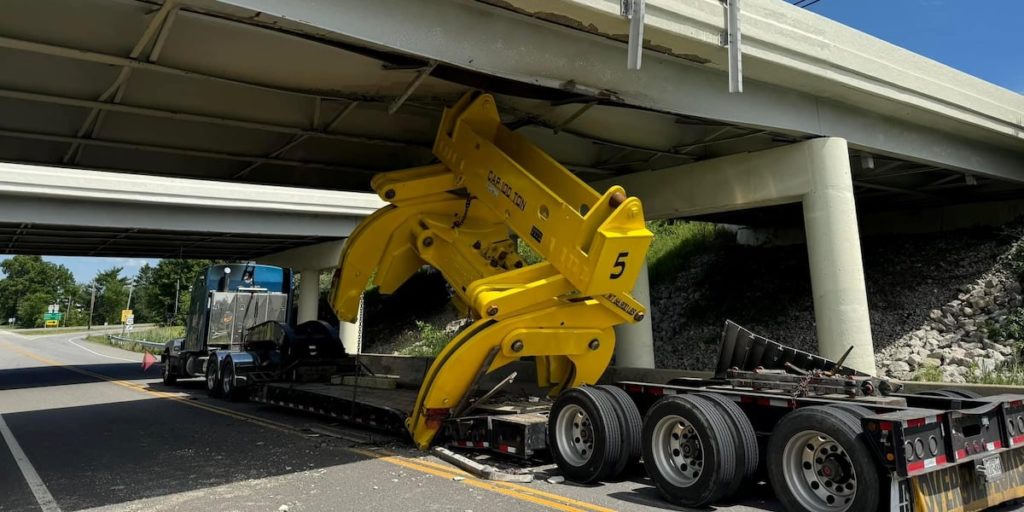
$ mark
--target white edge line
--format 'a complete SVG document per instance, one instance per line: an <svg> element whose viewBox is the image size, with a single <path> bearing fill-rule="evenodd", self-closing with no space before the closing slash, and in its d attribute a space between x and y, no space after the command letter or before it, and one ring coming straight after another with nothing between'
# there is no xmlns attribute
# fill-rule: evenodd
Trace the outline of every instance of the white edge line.
<svg viewBox="0 0 1024 512"><path fill-rule="evenodd" d="M2 415L0 415L0 432L17 464L35 497L38 504L44 512L60 512L60 508L33 466L18 443L13 433L8 426Z"/></svg>
<svg viewBox="0 0 1024 512"><path fill-rule="evenodd" d="M81 349L96 355L107 358L111 359L131 362L135 363L139 363L142 361L131 359L121 358L107 355L99 353L85 347L74 342L73 340L69 339L68 342L77 347Z"/></svg>

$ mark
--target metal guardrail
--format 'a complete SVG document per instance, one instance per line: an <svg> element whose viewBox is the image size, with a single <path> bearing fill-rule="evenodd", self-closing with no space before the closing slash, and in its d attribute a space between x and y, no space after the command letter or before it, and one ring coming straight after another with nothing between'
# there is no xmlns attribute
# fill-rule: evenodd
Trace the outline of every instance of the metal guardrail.
<svg viewBox="0 0 1024 512"><path fill-rule="evenodd" d="M137 340L115 335L107 335L109 340L119 345L123 345L131 343L138 344L148 348L164 348L165 343L154 342L143 340Z"/></svg>

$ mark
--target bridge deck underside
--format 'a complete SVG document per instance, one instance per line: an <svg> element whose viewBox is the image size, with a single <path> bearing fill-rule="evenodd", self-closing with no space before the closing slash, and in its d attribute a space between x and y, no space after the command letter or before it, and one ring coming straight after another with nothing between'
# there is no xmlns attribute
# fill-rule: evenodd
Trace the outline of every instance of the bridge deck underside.
<svg viewBox="0 0 1024 512"><path fill-rule="evenodd" d="M344 190L365 191L374 173L431 163L431 143L443 107L470 88L496 92L505 122L534 141L587 181L793 143L819 134L787 132L634 108L616 101L614 93L546 88L487 75L412 56L272 29L216 10L217 2L203 2L205 9L141 0L8 0L0 5L0 130L0 160L149 174ZM990 200L1020 194L1019 184L900 159L854 151L851 155L859 209L875 209ZM18 251L58 253L60 248L12 241L19 226L8 226L0 245ZM276 245L255 242L237 250L248 255ZM734 221L759 222L756 215ZM98 255L116 244L96 248Z"/></svg>
<svg viewBox="0 0 1024 512"><path fill-rule="evenodd" d="M235 233L202 233L160 230L153 230L43 225L24 223L16 224L0 223L0 254L25 254L112 257L180 258L195 259L250 260L289 249L331 240L333 238L323 237L241 234Z"/></svg>

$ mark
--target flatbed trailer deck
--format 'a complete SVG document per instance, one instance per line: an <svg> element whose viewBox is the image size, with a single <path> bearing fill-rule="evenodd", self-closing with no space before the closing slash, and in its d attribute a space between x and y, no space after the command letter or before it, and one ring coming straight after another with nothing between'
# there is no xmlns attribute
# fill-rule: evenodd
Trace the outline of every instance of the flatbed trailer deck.
<svg viewBox="0 0 1024 512"><path fill-rule="evenodd" d="M692 497L686 485L712 486L767 476L787 510L860 510L866 499L879 509L905 512L926 510L977 511L1024 496L1024 394L983 397L956 390L919 394L900 393L897 385L841 369L835 363L776 344L730 323L723 338L722 359L729 360L713 378L676 378L666 382L623 380L612 383L637 413L632 424L624 420L622 404L602 412L573 409L580 427L572 432L588 432L581 446L592 450L601 443L622 445L615 458L641 462L665 496L683 505L705 505L725 498L725 491ZM519 396L477 401L462 415L445 419L435 444L462 449L495 451L525 460L551 455L569 479L591 483L622 477L606 468L582 474L571 462L593 462L601 450L573 459L565 456L574 444L559 437L566 395L611 396L604 386L565 391L558 399ZM257 402L286 407L400 435L408 435L406 421L416 404L417 390L406 388L385 389L320 382L253 381L247 397ZM703 412L740 411L717 424L722 431L734 431L737 425L750 425L750 437L735 436L732 454L712 453L707 437L689 445L706 458L685 460L714 466L713 457L732 457L735 468L753 463L757 471L737 469L720 483L704 481L702 473L688 480L667 478L676 448L660 443L651 422L665 417L659 409L689 404L711 404L721 400L732 403L735 409L720 404ZM818 423L804 428L823 441L808 442L827 454L793 459L785 447L804 434L791 428L798 418L819 413ZM832 424L855 429L853 437L844 440ZM783 489L801 480L810 486L802 493ZM701 434L697 424L687 422L684 414L678 418L690 432ZM631 443L644 449L641 454L626 447ZM612 439L610 422L621 427ZM747 352L736 365L737 352ZM657 455L659 445L668 455Z"/></svg>

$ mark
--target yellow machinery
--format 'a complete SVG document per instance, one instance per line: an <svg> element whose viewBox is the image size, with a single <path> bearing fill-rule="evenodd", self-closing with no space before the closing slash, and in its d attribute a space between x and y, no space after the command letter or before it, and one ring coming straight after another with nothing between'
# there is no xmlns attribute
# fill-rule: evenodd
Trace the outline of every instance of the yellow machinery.
<svg viewBox="0 0 1024 512"><path fill-rule="evenodd" d="M474 321L442 350L427 373L406 425L419 448L428 448L443 420L463 409L477 377L524 357L534 356L540 386L551 387L552 396L567 388L595 383L608 366L615 346L614 325L642 320L645 308L630 295L653 234L646 229L641 203L616 185L601 195L521 135L501 125L493 96L470 92L444 113L432 152L441 163L375 175L370 185L389 204L365 219L345 243L331 295L332 306L342 321L355 321L360 299L369 279L385 294L393 292L425 264L437 268L451 285L460 303ZM531 265L523 264L513 233L547 261Z"/></svg>

